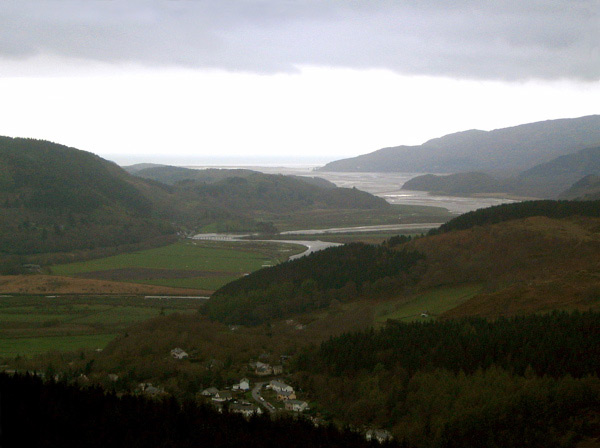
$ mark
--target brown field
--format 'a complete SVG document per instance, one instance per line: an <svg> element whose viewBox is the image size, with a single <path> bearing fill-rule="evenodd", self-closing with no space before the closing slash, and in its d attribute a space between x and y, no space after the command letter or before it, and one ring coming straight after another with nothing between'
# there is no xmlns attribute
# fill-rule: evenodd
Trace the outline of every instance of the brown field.
<svg viewBox="0 0 600 448"><path fill-rule="evenodd" d="M597 274L593 275L581 273L577 278L559 278L547 281L533 281L526 284L520 283L496 292L481 294L454 308L441 315L441 318L458 318L475 316L488 318L505 317L550 312L556 310L572 311L577 310L581 311L596 310L600 309L600 279Z"/></svg>
<svg viewBox="0 0 600 448"><path fill-rule="evenodd" d="M137 268L120 268L118 269L112 269L75 274L75 277L81 278L116 281L129 281L159 279L177 279L199 277L227 277L239 275L238 272L228 271L214 271L196 270Z"/></svg>
<svg viewBox="0 0 600 448"><path fill-rule="evenodd" d="M444 234L418 240L411 244L427 255L428 267L420 286L425 289L450 284L480 282L484 285L481 293L442 315L442 319L470 316L490 317L510 316L558 310L584 310L600 308L600 218L587 218L553 219L541 217L534 217Z"/></svg>
<svg viewBox="0 0 600 448"><path fill-rule="evenodd" d="M196 294L201 295L208 295L213 291L182 288L177 288L119 282L104 280L75 278L43 275L17 275L15 276L0 276L0 294L120 294L143 295L149 294L184 295Z"/></svg>

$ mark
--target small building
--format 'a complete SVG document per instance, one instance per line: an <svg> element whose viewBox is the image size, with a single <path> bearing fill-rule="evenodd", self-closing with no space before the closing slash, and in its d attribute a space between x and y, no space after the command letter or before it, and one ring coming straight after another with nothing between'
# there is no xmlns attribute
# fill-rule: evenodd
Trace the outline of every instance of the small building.
<svg viewBox="0 0 600 448"><path fill-rule="evenodd" d="M243 415L246 417L250 417L253 415L259 415L263 413L262 409L260 407L247 403L234 403L229 406L229 411L233 413L238 413Z"/></svg>
<svg viewBox="0 0 600 448"><path fill-rule="evenodd" d="M232 395L231 391L225 390L219 390L212 398L213 401L221 402L228 401L232 400Z"/></svg>
<svg viewBox="0 0 600 448"><path fill-rule="evenodd" d="M114 382L118 381L119 377L117 374L111 373L112 374L108 374L108 379L113 382Z"/></svg>
<svg viewBox="0 0 600 448"><path fill-rule="evenodd" d="M269 364L258 361L254 364L255 374L261 376L271 375L273 373L273 369L272 368Z"/></svg>
<svg viewBox="0 0 600 448"><path fill-rule="evenodd" d="M383 429L371 429L366 432L365 436L368 441L376 440L380 443L383 443L387 441L391 441L393 438L392 434L388 431Z"/></svg>
<svg viewBox="0 0 600 448"><path fill-rule="evenodd" d="M273 390L278 393L283 392L292 392L294 391L293 387L277 380L271 380L269 384L272 390Z"/></svg>
<svg viewBox="0 0 600 448"><path fill-rule="evenodd" d="M250 389L250 380L246 378L242 378L238 384L234 384L232 387L233 390L239 390L246 391Z"/></svg>
<svg viewBox="0 0 600 448"><path fill-rule="evenodd" d="M145 394L151 396L156 396L165 395L166 393L163 388L156 387L151 384L153 383L140 383L138 387Z"/></svg>
<svg viewBox="0 0 600 448"><path fill-rule="evenodd" d="M184 359L189 357L188 353L186 352L182 349L178 347L171 350L171 356L176 359Z"/></svg>
<svg viewBox="0 0 600 448"><path fill-rule="evenodd" d="M214 387L209 387L211 388L204 389L201 393L201 395L208 397L214 397L219 391L218 389Z"/></svg>
<svg viewBox="0 0 600 448"><path fill-rule="evenodd" d="M282 401L293 400L297 398L297 397L294 391L289 392L287 391L280 391L282 392L278 392L277 397L278 400Z"/></svg>
<svg viewBox="0 0 600 448"><path fill-rule="evenodd" d="M34 272L37 273L41 273L41 266L37 264L23 264L22 267L25 270L32 273Z"/></svg>
<svg viewBox="0 0 600 448"><path fill-rule="evenodd" d="M159 396L165 394L165 391L161 388L160 388L153 386L149 386L145 388L143 392L148 395L153 396Z"/></svg>
<svg viewBox="0 0 600 448"><path fill-rule="evenodd" d="M287 400L285 403L285 408L287 411L298 412L302 412L308 409L308 403L304 401L297 400L291 399L293 400Z"/></svg>
<svg viewBox="0 0 600 448"><path fill-rule="evenodd" d="M283 366L281 365L276 365L272 367L273 375L278 375L283 373Z"/></svg>

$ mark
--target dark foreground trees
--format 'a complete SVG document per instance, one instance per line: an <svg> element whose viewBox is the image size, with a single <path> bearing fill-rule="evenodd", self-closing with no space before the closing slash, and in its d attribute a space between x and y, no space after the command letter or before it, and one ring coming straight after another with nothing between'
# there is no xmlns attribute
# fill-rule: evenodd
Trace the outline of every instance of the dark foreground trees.
<svg viewBox="0 0 600 448"><path fill-rule="evenodd" d="M173 399L154 401L138 396L117 397L98 388L80 389L74 386L52 382L44 382L35 376L10 376L2 374L0 378L1 421L0 444L3 448L22 447L88 447L125 447L129 448L144 447L242 447L246 448L263 447L366 447L375 445L367 442L357 433L339 430L331 426L315 427L311 422L300 419L284 418L272 420L267 417L258 417L248 420L236 415L219 413L211 407L187 403L182 405Z"/></svg>

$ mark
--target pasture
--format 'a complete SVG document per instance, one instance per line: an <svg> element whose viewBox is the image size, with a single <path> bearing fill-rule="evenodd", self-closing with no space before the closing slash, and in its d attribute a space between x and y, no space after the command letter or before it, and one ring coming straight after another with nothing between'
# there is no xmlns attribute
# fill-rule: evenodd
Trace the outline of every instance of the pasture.
<svg viewBox="0 0 600 448"><path fill-rule="evenodd" d="M473 297L481 291L482 286L478 284L463 285L435 288L407 299L406 297L396 301L387 301L380 304L375 311L375 322L380 324L384 323L389 319L399 320L403 322L408 322L434 318L443 313L465 302ZM426 313L429 317L423 317L422 313Z"/></svg>
<svg viewBox="0 0 600 448"><path fill-rule="evenodd" d="M197 241L187 240L172 245L97 259L53 266L52 273L56 275L174 287L200 289L212 291L233 280L268 265L273 265L286 260L290 256L303 251L304 247L295 245L257 242Z"/></svg>
<svg viewBox="0 0 600 448"><path fill-rule="evenodd" d="M0 358L28 357L50 351L73 351L81 349L95 349L102 348L115 337L131 325L157 316L175 313L195 313L203 301L195 299L149 299L137 297L72 296L66 297L26 296L0 297Z"/></svg>

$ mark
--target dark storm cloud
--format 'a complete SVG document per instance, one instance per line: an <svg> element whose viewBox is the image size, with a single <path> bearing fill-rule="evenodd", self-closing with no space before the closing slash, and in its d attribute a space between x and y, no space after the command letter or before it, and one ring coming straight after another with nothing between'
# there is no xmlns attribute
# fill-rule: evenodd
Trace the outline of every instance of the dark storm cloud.
<svg viewBox="0 0 600 448"><path fill-rule="evenodd" d="M383 68L406 74L435 75L481 79L526 79L530 78L600 80L600 2L596 0L505 0L481 1L459 0L447 2L436 0L412 1L367 0L363 1L265 0L238 0L104 1L88 0L66 1L5 1L0 6L0 56L23 59L40 53L111 62L134 62L150 65L171 65L269 73L294 70L298 65L313 65L358 68Z"/></svg>

